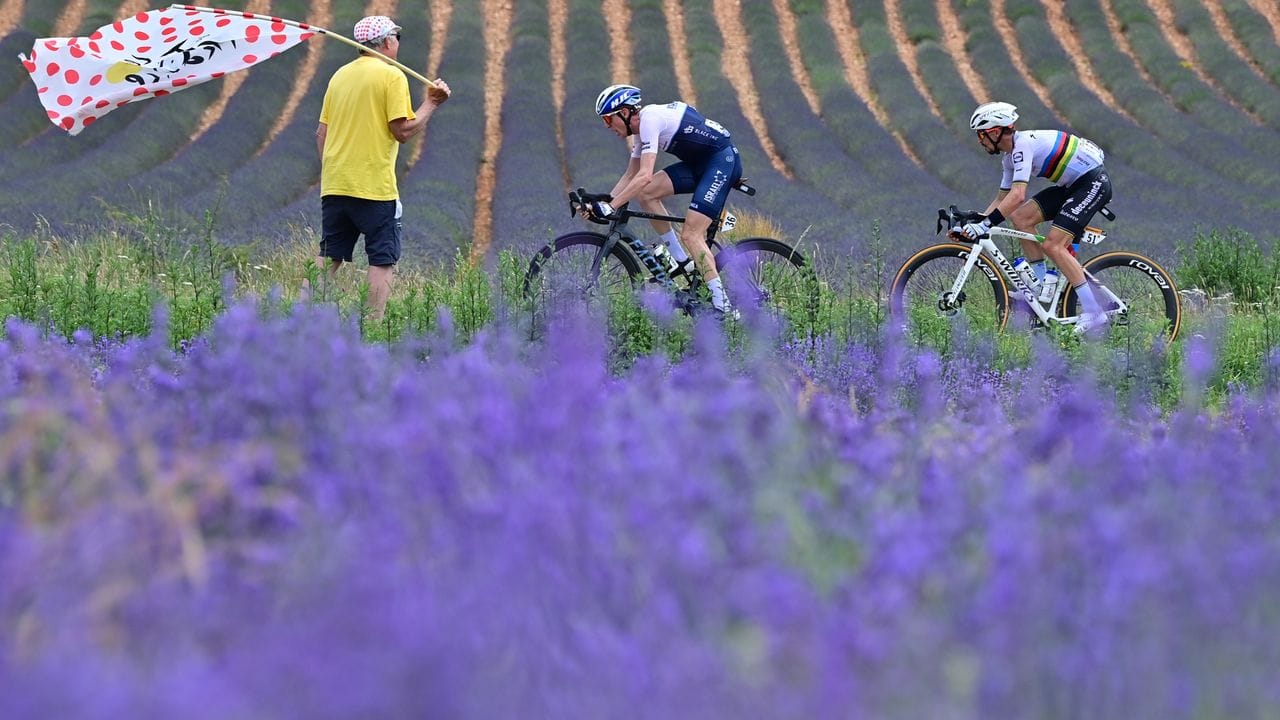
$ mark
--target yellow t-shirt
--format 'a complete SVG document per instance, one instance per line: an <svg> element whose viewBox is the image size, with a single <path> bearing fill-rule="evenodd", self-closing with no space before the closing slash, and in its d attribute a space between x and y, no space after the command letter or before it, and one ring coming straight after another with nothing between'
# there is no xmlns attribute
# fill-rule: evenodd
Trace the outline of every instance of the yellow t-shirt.
<svg viewBox="0 0 1280 720"><path fill-rule="evenodd" d="M375 200L392 200L398 198L395 168L399 146L387 123L398 118L416 119L409 92L408 82L402 71L373 56L362 56L340 68L331 78L324 97L320 119L327 127L322 162L321 195L342 195Z"/></svg>

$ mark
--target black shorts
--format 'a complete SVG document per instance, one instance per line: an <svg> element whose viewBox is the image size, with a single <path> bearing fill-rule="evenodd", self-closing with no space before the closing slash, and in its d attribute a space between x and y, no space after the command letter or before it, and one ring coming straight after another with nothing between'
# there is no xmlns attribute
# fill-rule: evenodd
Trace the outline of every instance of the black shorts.
<svg viewBox="0 0 1280 720"><path fill-rule="evenodd" d="M1032 199L1039 207L1044 218L1052 221L1053 225L1069 233L1073 239L1078 238L1095 213L1112 199L1112 189L1109 177L1104 167L1098 167L1077 178L1069 187L1053 185L1037 193Z"/></svg>
<svg viewBox="0 0 1280 720"><path fill-rule="evenodd" d="M713 219L718 219L726 203L729 192L733 186L741 177L743 171L740 156L736 148L731 144L711 152L695 161L686 160L670 165L663 170L670 178L675 194L693 193L689 208Z"/></svg>
<svg viewBox="0 0 1280 720"><path fill-rule="evenodd" d="M401 252L402 221L399 217L397 200L380 201L339 195L322 196L322 233L320 256L351 263L354 249L360 235L365 236L365 248L370 266L391 266L398 262Z"/></svg>

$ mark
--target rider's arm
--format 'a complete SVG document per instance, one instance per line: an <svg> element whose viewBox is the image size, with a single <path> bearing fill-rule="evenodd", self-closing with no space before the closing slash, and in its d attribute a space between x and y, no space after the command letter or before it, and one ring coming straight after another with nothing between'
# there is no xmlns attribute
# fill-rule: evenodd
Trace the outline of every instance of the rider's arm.
<svg viewBox="0 0 1280 720"><path fill-rule="evenodd" d="M1013 182L1011 188L1007 191L1002 189L985 214L989 216L995 211L999 211L1001 219L1007 219L1022 205L1026 198L1027 182Z"/></svg>
<svg viewBox="0 0 1280 720"><path fill-rule="evenodd" d="M614 189L612 204L617 207L639 195L641 191L653 178L657 155L656 153L642 153L638 159L633 158L628 170L630 177L625 184L620 181L619 186ZM631 173L634 167L635 172Z"/></svg>
<svg viewBox="0 0 1280 720"><path fill-rule="evenodd" d="M983 212L984 215L989 215L991 211L998 207L1003 198L1007 195L1009 191L1002 188L997 193L995 197Z"/></svg>
<svg viewBox="0 0 1280 720"><path fill-rule="evenodd" d="M631 157L629 161L627 169L611 190L609 195L615 199L630 182L639 170L640 166L640 162L638 158ZM621 203L613 202L615 206Z"/></svg>

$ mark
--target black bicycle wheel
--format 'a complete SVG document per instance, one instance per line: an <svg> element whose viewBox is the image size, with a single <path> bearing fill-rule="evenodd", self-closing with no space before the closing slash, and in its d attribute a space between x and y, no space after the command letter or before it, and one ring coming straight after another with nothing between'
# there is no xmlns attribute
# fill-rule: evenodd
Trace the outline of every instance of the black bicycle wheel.
<svg viewBox="0 0 1280 720"><path fill-rule="evenodd" d="M1167 342L1176 339L1181 326L1181 307L1178 292L1171 276L1159 265L1147 257L1129 251L1117 251L1099 255L1084 263L1084 268L1094 278L1091 283L1095 297L1111 317L1109 336L1135 342L1142 347L1151 347L1157 338L1163 337ZM1079 299L1073 287L1069 288L1062 304L1062 318L1076 317L1079 312ZM1127 310L1121 311L1107 290L1125 303Z"/></svg>
<svg viewBox="0 0 1280 720"><path fill-rule="evenodd" d="M798 328L813 327L818 307L818 288L816 276L804 257L788 244L771 238L749 238L718 249L715 255L716 265L731 301L744 313L766 311Z"/></svg>
<svg viewBox="0 0 1280 720"><path fill-rule="evenodd" d="M933 336L937 333L949 333L954 322L963 322L975 330L995 332L1003 329L1008 321L1009 298L1007 282L995 264L985 256L980 255L974 268L958 291L953 293L953 288L971 253L979 251L975 246L958 243L941 243L920 250L901 266L890 287L890 311L894 318L914 334L921 336Z"/></svg>
<svg viewBox="0 0 1280 720"><path fill-rule="evenodd" d="M594 261L607 240L603 234L590 232L576 232L561 236L542 248L532 259L523 281L523 296L541 311L552 311L569 307L612 307L614 303L630 296L643 271L640 261L624 242L615 243L608 256L601 259L598 272L593 270Z"/></svg>

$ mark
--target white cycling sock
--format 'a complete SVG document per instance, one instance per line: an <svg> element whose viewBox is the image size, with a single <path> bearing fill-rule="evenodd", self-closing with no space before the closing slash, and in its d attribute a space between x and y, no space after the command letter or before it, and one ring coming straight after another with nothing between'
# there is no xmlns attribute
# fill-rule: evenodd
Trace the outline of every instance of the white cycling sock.
<svg viewBox="0 0 1280 720"><path fill-rule="evenodd" d="M724 310L728 301L721 279L717 277L707 282L707 286L711 294L713 307Z"/></svg>
<svg viewBox="0 0 1280 720"><path fill-rule="evenodd" d="M680 242L677 233L672 229L663 234L661 240L666 244L671 255L678 263L682 263L690 257Z"/></svg>
<svg viewBox="0 0 1280 720"><path fill-rule="evenodd" d="M1095 313L1103 312L1093 292L1091 287L1086 280L1079 285L1073 286L1077 295L1081 301L1084 311L1088 313Z"/></svg>

